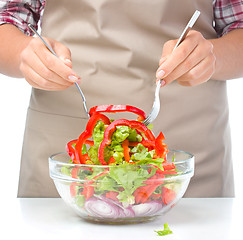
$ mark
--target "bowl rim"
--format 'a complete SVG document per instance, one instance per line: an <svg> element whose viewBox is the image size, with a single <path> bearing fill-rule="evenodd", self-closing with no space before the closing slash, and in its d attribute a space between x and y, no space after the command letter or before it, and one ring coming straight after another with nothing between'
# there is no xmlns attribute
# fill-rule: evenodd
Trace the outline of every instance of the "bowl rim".
<svg viewBox="0 0 243 240"><path fill-rule="evenodd" d="M59 161L53 159L53 156L54 157L61 154L65 154L69 155L68 154L65 150L65 152L61 152L53 154L48 158L49 160L50 161L51 161L64 166L69 166L86 167L90 167L95 168L93 167L101 168L105 168L109 167L116 168L122 166L134 166L132 165L98 165L80 164L70 163L66 163ZM170 149L169 148L169 152L174 152L183 153L189 155L189 157L183 160L177 161L172 162L176 164L176 165L179 164L191 161L194 161L195 156L192 154L188 152L180 150ZM136 166L148 166L151 164L146 164L140 165L136 164ZM162 165L164 164L163 162ZM171 163L170 161L169 163Z"/></svg>
<svg viewBox="0 0 243 240"><path fill-rule="evenodd" d="M109 168L128 167L132 167L136 168L141 166L144 167L150 167L150 164L136 165L88 165L84 164L64 163L53 159L53 157L57 155L64 154L68 155L67 152L61 152L54 154L49 157L49 171L50 177L54 180L59 180L67 182L86 182L86 180L74 178L64 174L57 174L50 165L58 165L61 167L69 167L76 168L74 167L80 168L84 167L86 168L90 167L91 168L101 168L99 169ZM176 165L185 163L192 164L192 167L188 168L187 170L183 172L178 175L168 175L170 176L165 179L169 181L178 179L188 178L190 179L194 174L194 170L195 166L194 159L195 159L193 154L184 151L178 150L172 150L172 149L169 151L179 152L188 154L189 157L184 160L177 161L173 162Z"/></svg>

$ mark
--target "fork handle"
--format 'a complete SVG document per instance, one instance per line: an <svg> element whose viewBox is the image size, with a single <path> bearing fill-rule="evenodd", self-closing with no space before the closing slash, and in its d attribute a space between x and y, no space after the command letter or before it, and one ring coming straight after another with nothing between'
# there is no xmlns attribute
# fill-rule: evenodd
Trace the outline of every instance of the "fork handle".
<svg viewBox="0 0 243 240"><path fill-rule="evenodd" d="M200 15L200 11L196 10L186 26L178 40L172 52L175 50L186 37L189 32L193 26Z"/></svg>
<svg viewBox="0 0 243 240"><path fill-rule="evenodd" d="M184 41L184 40L191 29L200 15L200 11L196 10L186 26L179 38L175 46L172 51L172 52L179 46L182 41ZM162 79L160 79L158 85L161 86L161 83ZM157 88L156 89L157 91Z"/></svg>
<svg viewBox="0 0 243 240"><path fill-rule="evenodd" d="M42 37L35 29L31 24L28 24L28 26L33 32L35 34L39 37L51 53L57 57L58 58L57 54L54 51L51 47ZM85 112L89 119L90 116L87 109L85 96L84 95L81 89L77 83L75 81L75 85L80 93L83 101L83 105Z"/></svg>

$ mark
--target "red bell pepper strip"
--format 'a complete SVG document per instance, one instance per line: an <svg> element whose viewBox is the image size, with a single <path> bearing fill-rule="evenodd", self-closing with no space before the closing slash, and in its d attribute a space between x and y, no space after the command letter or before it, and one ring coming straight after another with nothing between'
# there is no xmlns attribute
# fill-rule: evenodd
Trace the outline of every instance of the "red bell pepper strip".
<svg viewBox="0 0 243 240"><path fill-rule="evenodd" d="M94 145L94 141L90 140L86 140L85 143L86 144L90 145L88 146L93 146Z"/></svg>
<svg viewBox="0 0 243 240"><path fill-rule="evenodd" d="M78 174L79 168L75 167L71 170L71 174L72 178L77 179L78 179Z"/></svg>
<svg viewBox="0 0 243 240"><path fill-rule="evenodd" d="M163 174L166 175L174 175L178 174L177 171L170 170L168 171L163 171Z"/></svg>
<svg viewBox="0 0 243 240"><path fill-rule="evenodd" d="M97 112L101 113L102 112L112 113L121 112L131 112L136 114L140 117L137 118L138 121L143 121L146 117L146 116L145 112L140 109L137 108L132 106L126 105L100 105L98 106L92 107L89 112L90 116Z"/></svg>
<svg viewBox="0 0 243 240"><path fill-rule="evenodd" d="M116 161L114 157L112 157L114 156L110 157L108 164L116 163Z"/></svg>
<svg viewBox="0 0 243 240"><path fill-rule="evenodd" d="M175 199L176 195L175 191L172 190L166 187L163 187L162 190L162 200L165 205L167 205L173 201Z"/></svg>
<svg viewBox="0 0 243 240"><path fill-rule="evenodd" d="M140 143L145 147L149 148L149 151L155 148L155 141L147 140L143 140L140 142L135 142L131 141L129 142L129 146L134 147L138 145Z"/></svg>
<svg viewBox="0 0 243 240"><path fill-rule="evenodd" d="M70 193L72 197L76 196L76 187L73 183L71 186L70 184Z"/></svg>
<svg viewBox="0 0 243 240"><path fill-rule="evenodd" d="M129 141L129 145L130 147L134 147L138 145L138 144L142 142L139 142Z"/></svg>
<svg viewBox="0 0 243 240"><path fill-rule="evenodd" d="M144 140L140 143L145 147L147 147L149 151L155 148L155 141L148 140Z"/></svg>
<svg viewBox="0 0 243 240"><path fill-rule="evenodd" d="M145 203L153 193L156 189L156 188L162 184L164 183L160 181L156 181L161 179L161 176L159 176L153 175L152 177L148 179L144 182L145 186L142 186L136 189L136 191L134 193L135 198L135 202L138 204L141 203Z"/></svg>
<svg viewBox="0 0 243 240"><path fill-rule="evenodd" d="M104 123L109 126L110 122L109 118L102 114L97 113L92 115L87 124L86 130L80 135L78 140L75 146L75 152L76 162L73 163L78 163L85 164L87 160L91 160L82 154L82 147L86 140L92 137L93 130L98 120L105 122Z"/></svg>
<svg viewBox="0 0 243 240"><path fill-rule="evenodd" d="M72 178L77 179L78 179L78 170L80 170L76 167L75 167L71 170L71 174ZM70 193L73 198L74 195L75 197L77 193L76 192L76 185L75 184L71 184L70 187Z"/></svg>
<svg viewBox="0 0 243 240"><path fill-rule="evenodd" d="M120 200L116 197L120 194L118 192L112 191L108 191L110 192L106 193L105 197L106 195L106 199L107 198L117 201L118 201Z"/></svg>
<svg viewBox="0 0 243 240"><path fill-rule="evenodd" d="M160 132L160 133L156 139L155 142L155 152L158 158L162 158L165 159L166 155L168 152L167 146L163 141L165 138L162 132Z"/></svg>
<svg viewBox="0 0 243 240"><path fill-rule="evenodd" d="M75 157L76 163L74 160L74 163L79 164L85 164L87 160L87 155L84 156L82 153L83 144L84 144L86 140L92 136L92 133L88 132L90 131L85 130L79 137L79 138L75 146L75 155L76 159Z"/></svg>
<svg viewBox="0 0 243 240"><path fill-rule="evenodd" d="M123 125L128 126L133 129L133 128L137 129L143 133L148 140L155 140L155 138L153 134L143 123L136 121L131 121L124 119L120 119L114 121L105 129L103 141L101 143L98 152L98 157L100 162L101 162L104 166L106 163L104 159L104 151L105 147L109 145L111 143L111 139L112 135L116 129L116 126Z"/></svg>
<svg viewBox="0 0 243 240"><path fill-rule="evenodd" d="M75 153L75 149L74 144L76 144L77 140L76 138L75 140L73 140L67 143L66 148L66 150L69 155L73 161L74 163L76 160Z"/></svg>
<svg viewBox="0 0 243 240"><path fill-rule="evenodd" d="M161 176L163 179L164 175L174 175L178 174L178 172L173 170L173 169L172 168L172 165L170 168L170 165L169 164L172 164L170 163L168 163L168 166L167 164L163 163L162 168L163 166L164 170L161 170L158 166L154 165L155 168L157 168L156 174L158 175L156 176ZM172 169L172 170L169 170L171 169Z"/></svg>
<svg viewBox="0 0 243 240"><path fill-rule="evenodd" d="M90 181L92 180L88 181L84 183L84 187L83 190L82 195L84 195L86 200L92 197L94 193L94 187L91 185L95 182L94 181ZM87 180L86 178L85 180Z"/></svg>
<svg viewBox="0 0 243 240"><path fill-rule="evenodd" d="M145 198L147 198L147 193L143 190L144 191L140 191L138 188L134 193L135 194L133 194L135 198L135 202L136 204L140 204L142 199Z"/></svg>
<svg viewBox="0 0 243 240"><path fill-rule="evenodd" d="M172 170L176 168L175 164L173 163L163 163L163 169L166 170Z"/></svg>
<svg viewBox="0 0 243 240"><path fill-rule="evenodd" d="M92 178L94 179L94 180L105 175L109 173L109 170L105 170L105 171L99 174Z"/></svg>
<svg viewBox="0 0 243 240"><path fill-rule="evenodd" d="M128 147L129 142L126 138L122 143L124 157L126 162L130 162L130 153L129 155L130 150L129 145Z"/></svg>

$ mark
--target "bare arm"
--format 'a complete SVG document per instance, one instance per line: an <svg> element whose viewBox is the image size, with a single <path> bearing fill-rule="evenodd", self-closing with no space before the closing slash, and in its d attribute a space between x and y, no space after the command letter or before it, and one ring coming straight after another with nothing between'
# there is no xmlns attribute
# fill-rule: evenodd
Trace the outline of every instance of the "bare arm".
<svg viewBox="0 0 243 240"><path fill-rule="evenodd" d="M220 80L224 80L243 77L243 29L236 29L227 34L221 38L215 39L210 40L214 47L213 46L213 51L216 57L216 66L215 71L212 77L213 79Z"/></svg>
<svg viewBox="0 0 243 240"><path fill-rule="evenodd" d="M59 42L52 39L46 38L45 39L51 46L59 57L60 58L55 57L45 46L39 38L28 37L17 28L10 24L5 24L0 26L1 45L0 52L0 72L13 77L24 77L30 85L36 88L53 91L59 90L63 90L71 86L75 82L80 82L80 77L72 70L71 57L71 53L68 48Z"/></svg>
<svg viewBox="0 0 243 240"><path fill-rule="evenodd" d="M6 75L13 77L23 77L23 75L19 68L20 64L20 55L22 51L26 48L29 43L31 39L31 37L29 37L24 34L17 28L13 25L9 24L4 24L0 26L1 45L0 52L0 72Z"/></svg>

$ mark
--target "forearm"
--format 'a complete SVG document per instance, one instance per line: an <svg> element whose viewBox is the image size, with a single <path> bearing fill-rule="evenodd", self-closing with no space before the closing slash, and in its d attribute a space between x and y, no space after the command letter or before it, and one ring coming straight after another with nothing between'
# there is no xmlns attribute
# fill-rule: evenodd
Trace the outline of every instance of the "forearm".
<svg viewBox="0 0 243 240"><path fill-rule="evenodd" d="M236 29L220 38L210 40L214 46L213 50L216 57L216 63L215 72L212 77L212 79L219 80L224 80L243 77L243 29Z"/></svg>
<svg viewBox="0 0 243 240"><path fill-rule="evenodd" d="M0 52L0 72L3 74L13 77L23 77L23 76L19 68L20 62L20 56L22 51L28 44L31 39L31 37L29 37L22 33L18 28L13 25L9 24L4 24L0 26L1 45Z"/></svg>

